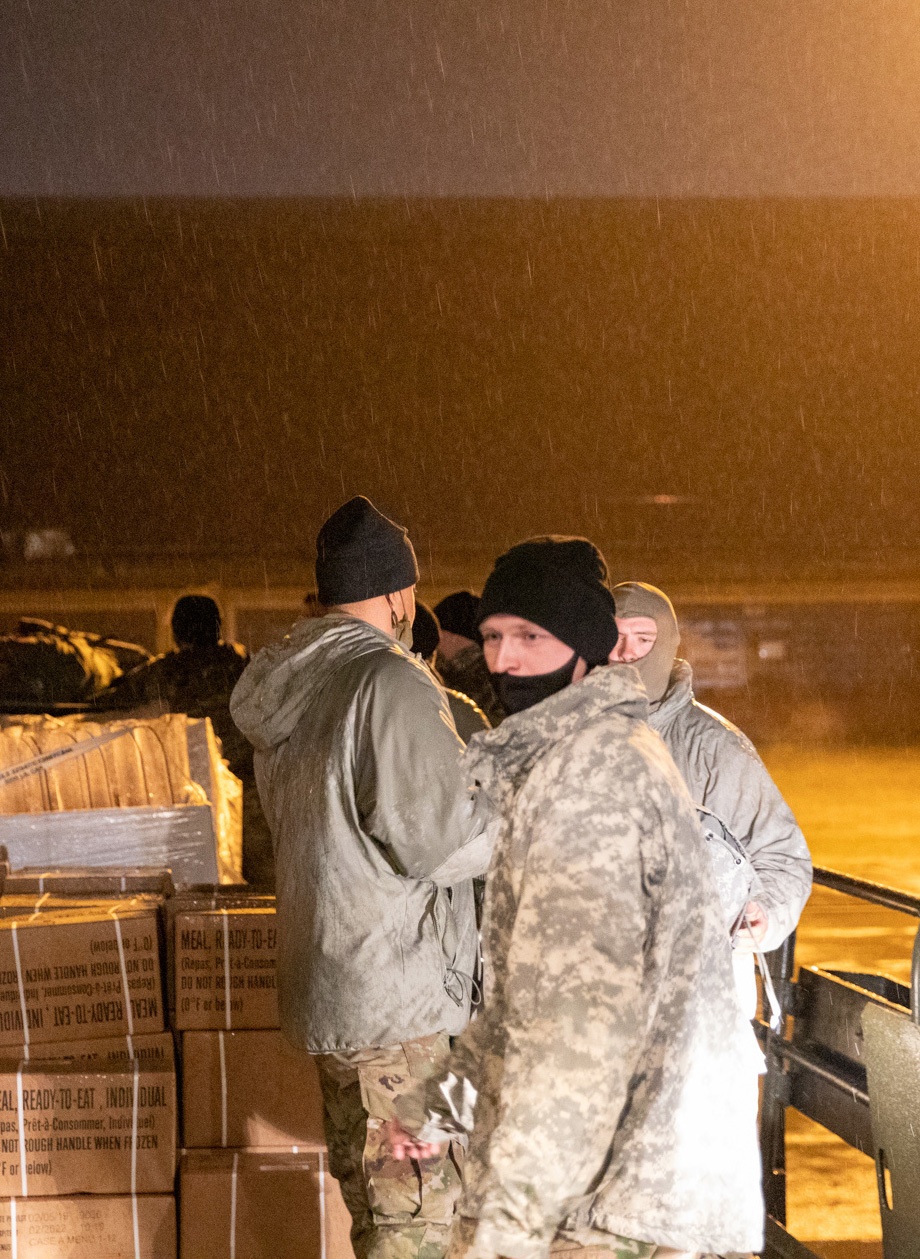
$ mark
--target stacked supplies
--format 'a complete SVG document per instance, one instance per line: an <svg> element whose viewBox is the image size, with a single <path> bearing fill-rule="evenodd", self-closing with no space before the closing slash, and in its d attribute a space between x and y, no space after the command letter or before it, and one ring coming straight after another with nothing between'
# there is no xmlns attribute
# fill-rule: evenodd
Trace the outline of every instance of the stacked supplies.
<svg viewBox="0 0 920 1259"><path fill-rule="evenodd" d="M321 1093L313 1059L288 1045L278 1029L274 898L229 891L211 894L182 894L170 902L173 938L175 1027L181 1031L183 1154L180 1170L180 1248L183 1259L236 1255L236 1259L276 1259L286 1255L320 1259L353 1259L349 1239L350 1220L335 1181L330 1175L324 1142Z"/></svg>
<svg viewBox="0 0 920 1259"><path fill-rule="evenodd" d="M274 898L236 886L177 891L163 868L60 869L8 870L0 903L0 1259L199 1259L302 1259L352 1259L349 1216L327 1162L319 1082L312 1058L287 1045L279 1030L276 972L277 939ZM177 1230L175 1187L178 1161L180 1222ZM177 1160L177 1129L180 1116L184 1149Z"/></svg>
<svg viewBox="0 0 920 1259"><path fill-rule="evenodd" d="M123 1256L127 1259L175 1259L176 1077L172 1037L166 1030L161 961L161 898L151 893L113 899L18 892L0 897L0 1255L25 1259L66 1255L76 1259Z"/></svg>

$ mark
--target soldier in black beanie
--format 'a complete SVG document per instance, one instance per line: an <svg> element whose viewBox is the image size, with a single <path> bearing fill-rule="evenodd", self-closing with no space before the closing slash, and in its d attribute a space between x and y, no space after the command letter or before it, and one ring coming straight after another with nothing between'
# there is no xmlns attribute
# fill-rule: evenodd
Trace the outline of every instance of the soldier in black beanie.
<svg viewBox="0 0 920 1259"><path fill-rule="evenodd" d="M471 698L486 715L493 726L500 724L506 713L497 695L484 659L477 621L480 598L467 589L449 594L437 604L434 610L440 624L438 667L446 686Z"/></svg>
<svg viewBox="0 0 920 1259"><path fill-rule="evenodd" d="M607 583L607 565L598 547L585 538L548 536L523 541L499 557L483 591L477 615L486 659L501 701L508 712L520 712L584 676L594 667L607 664L617 640L614 599Z"/></svg>
<svg viewBox="0 0 920 1259"><path fill-rule="evenodd" d="M259 791L271 826L277 859L278 973L280 1023L287 1040L315 1057L323 1094L330 1165L353 1219L352 1238L356 1259L442 1259L459 1186L459 1149L416 1168L393 1162L379 1135L396 1095L447 1057L451 1039L467 1025L478 959L472 878L484 873L490 858L483 803L473 802L460 766L462 749L444 692L425 665L410 653L418 567L406 531L360 496L338 508L318 532L316 565L317 595L327 614L301 620L282 643L265 648L254 659L234 691L230 711L253 746Z"/></svg>

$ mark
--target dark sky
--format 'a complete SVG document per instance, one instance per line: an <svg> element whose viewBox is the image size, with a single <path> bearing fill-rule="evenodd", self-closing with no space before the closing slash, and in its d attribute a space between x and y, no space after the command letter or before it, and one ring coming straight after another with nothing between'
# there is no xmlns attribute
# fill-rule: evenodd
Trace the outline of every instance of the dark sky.
<svg viewBox="0 0 920 1259"><path fill-rule="evenodd" d="M0 195L374 196L541 195L881 196L920 194L920 11L915 0L412 0L5 0L0 27Z"/></svg>

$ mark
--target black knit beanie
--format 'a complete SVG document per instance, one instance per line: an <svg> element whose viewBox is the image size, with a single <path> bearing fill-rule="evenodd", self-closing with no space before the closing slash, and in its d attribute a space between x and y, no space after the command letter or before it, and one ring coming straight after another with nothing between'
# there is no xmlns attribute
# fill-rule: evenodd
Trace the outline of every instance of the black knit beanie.
<svg viewBox="0 0 920 1259"><path fill-rule="evenodd" d="M595 545L585 538L552 536L532 539L519 544L499 557L483 591L477 615L479 626L491 615L502 614L517 616L541 626L568 645L590 666L606 664L617 640L614 598L607 585L607 567L603 556Z"/></svg>
<svg viewBox="0 0 920 1259"><path fill-rule="evenodd" d="M479 641L477 618L480 599L470 591L462 590L450 594L435 605L434 611L443 630L471 640L475 642Z"/></svg>
<svg viewBox="0 0 920 1259"><path fill-rule="evenodd" d="M419 578L415 554L406 530L379 512L365 496L356 496L343 505L326 520L317 536L316 578L318 599L323 605L330 606L359 602L414 586Z"/></svg>

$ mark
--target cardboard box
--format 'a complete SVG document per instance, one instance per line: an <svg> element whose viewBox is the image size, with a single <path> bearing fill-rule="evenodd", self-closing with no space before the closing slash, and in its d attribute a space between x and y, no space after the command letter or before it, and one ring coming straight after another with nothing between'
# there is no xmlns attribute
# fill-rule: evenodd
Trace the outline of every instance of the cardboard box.
<svg viewBox="0 0 920 1259"><path fill-rule="evenodd" d="M52 1060L60 1061L71 1060L110 1064L128 1063L137 1060L143 1063L159 1062L175 1070L175 1045L171 1031L131 1037L106 1037L93 1040L69 1042L45 1042L25 1047L17 1048L12 1055L8 1049L2 1052L9 1058L34 1062Z"/></svg>
<svg viewBox="0 0 920 1259"><path fill-rule="evenodd" d="M166 923L167 966L166 979L168 1010L174 1015L176 1007L175 924L176 917L181 914L236 908L257 908L270 913L275 911L275 898L273 894L253 891L246 884L226 885L201 885L192 889L182 888L164 902L163 911Z"/></svg>
<svg viewBox="0 0 920 1259"><path fill-rule="evenodd" d="M94 1063L52 1060L18 1063L0 1061L0 1196L57 1196L75 1194L171 1193L176 1161L176 1093L174 1072L166 1063Z"/></svg>
<svg viewBox="0 0 920 1259"><path fill-rule="evenodd" d="M354 1259L349 1237L351 1221L336 1182L329 1172L327 1154L319 1147L312 1151L293 1154L265 1152L193 1151L184 1152L180 1169L180 1251L183 1259Z"/></svg>
<svg viewBox="0 0 920 1259"><path fill-rule="evenodd" d="M60 910L22 918L0 918L0 1046L156 1032L164 1030L164 1018L157 917L154 912L133 910L112 902L107 910L99 908Z"/></svg>
<svg viewBox="0 0 920 1259"><path fill-rule="evenodd" d="M290 1046L278 1031L193 1031L182 1034L182 1082L183 1146L191 1147L270 1147L290 1149L324 1142L323 1105L316 1065L309 1055Z"/></svg>
<svg viewBox="0 0 920 1259"><path fill-rule="evenodd" d="M175 893L170 869L153 866L123 867L46 868L33 866L9 871L3 885L3 894L32 894L36 896L48 893L58 896L114 896L144 893L165 897Z"/></svg>
<svg viewBox="0 0 920 1259"><path fill-rule="evenodd" d="M53 1197L0 1200L0 1259L177 1259L177 1238L175 1200L171 1195L144 1195L138 1196Z"/></svg>
<svg viewBox="0 0 920 1259"><path fill-rule="evenodd" d="M177 908L173 927L175 1000L174 1026L178 1030L204 1030L269 1029L278 1027L276 968L277 932L273 897L271 902L235 907L201 909Z"/></svg>

